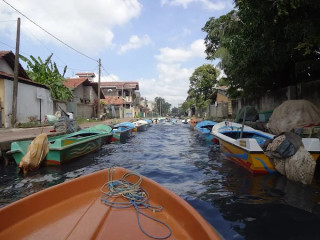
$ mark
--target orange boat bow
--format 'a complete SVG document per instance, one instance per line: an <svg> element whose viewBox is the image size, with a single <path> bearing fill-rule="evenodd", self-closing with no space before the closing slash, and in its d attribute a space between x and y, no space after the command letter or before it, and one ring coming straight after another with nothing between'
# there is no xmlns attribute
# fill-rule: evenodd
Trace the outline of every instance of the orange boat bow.
<svg viewBox="0 0 320 240"><path fill-rule="evenodd" d="M0 239L92 239L117 239L151 239L144 234L139 227L137 221L137 213L133 207L121 209L106 206L100 199L101 194L100 189L107 180L108 169L80 177L44 190L29 196L0 209ZM167 239L199 239L203 240L210 239L221 239L220 235L206 221L196 210L180 197L153 181L144 176L141 185L149 194L150 198L150 204L164 207L160 212L152 212L145 208L147 214L168 224L172 231L171 236ZM154 236L164 236L168 233L168 229L164 228L161 224L140 215L141 224L146 231ZM114 168L113 179L121 179L123 175L129 171L123 168Z"/></svg>

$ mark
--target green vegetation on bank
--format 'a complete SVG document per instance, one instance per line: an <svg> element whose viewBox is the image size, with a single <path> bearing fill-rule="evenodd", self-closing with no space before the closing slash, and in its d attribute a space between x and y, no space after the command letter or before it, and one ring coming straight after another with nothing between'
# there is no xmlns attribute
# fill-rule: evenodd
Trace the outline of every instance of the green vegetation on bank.
<svg viewBox="0 0 320 240"><path fill-rule="evenodd" d="M293 1L274 0L266 1L235 0L236 9L216 19L213 17L208 20L202 30L207 33L205 40L207 59L211 60L220 59L219 67L223 70L227 77L227 84L230 86L229 91L230 96L254 97L264 93L267 91L296 84L300 82L315 80L320 78L320 30L319 26L320 4L318 0Z"/></svg>
<svg viewBox="0 0 320 240"><path fill-rule="evenodd" d="M54 61L53 63L51 59L53 55L52 53L44 62L39 56L37 59L31 55L29 59L21 55L19 56L23 61L27 63L27 73L30 78L34 81L45 85L49 88L52 98L60 100L70 100L73 96L72 91L66 87L63 83L65 80L64 75L67 69L67 66L64 67L63 75L62 73L61 75Z"/></svg>

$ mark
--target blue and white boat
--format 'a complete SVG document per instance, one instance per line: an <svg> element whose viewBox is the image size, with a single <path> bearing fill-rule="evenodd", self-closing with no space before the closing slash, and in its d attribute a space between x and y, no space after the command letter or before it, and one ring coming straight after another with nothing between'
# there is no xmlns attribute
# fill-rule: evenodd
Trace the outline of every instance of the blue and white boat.
<svg viewBox="0 0 320 240"><path fill-rule="evenodd" d="M136 130L134 131L141 132L146 131L148 127L148 122L144 120L140 120L133 122L134 125Z"/></svg>
<svg viewBox="0 0 320 240"><path fill-rule="evenodd" d="M145 120L148 124L148 126L151 126L152 122L152 120L150 119L144 119L144 122Z"/></svg>
<svg viewBox="0 0 320 240"><path fill-rule="evenodd" d="M113 137L112 141L115 142L117 141L124 142L131 136L133 131L134 131L135 127L136 126L132 123L128 122L124 122L122 123L121 123L114 125L112 132L113 133Z"/></svg>
<svg viewBox="0 0 320 240"><path fill-rule="evenodd" d="M212 141L212 140L214 137L211 133L212 128L217 124L217 122L206 120L204 121L202 121L196 124L195 128L198 132L200 136L204 137L207 141Z"/></svg>

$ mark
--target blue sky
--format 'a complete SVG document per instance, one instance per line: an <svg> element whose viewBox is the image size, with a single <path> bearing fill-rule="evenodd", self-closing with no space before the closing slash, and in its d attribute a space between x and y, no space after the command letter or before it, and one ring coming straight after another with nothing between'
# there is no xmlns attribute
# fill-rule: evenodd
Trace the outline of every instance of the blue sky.
<svg viewBox="0 0 320 240"><path fill-rule="evenodd" d="M61 69L66 65L69 67L65 77L72 77L78 72L95 72L98 76L98 63L93 60L101 59L102 65L101 81L139 81L141 95L149 100L154 100L155 96L162 97L173 106L177 106L186 99L189 86L189 78L195 69L205 63L216 63L205 60L205 48L203 42L205 34L201 29L210 17L218 17L229 12L233 9L233 0L109 0L67 0L44 1L40 0L4 0L43 28L61 40L91 58L81 55L67 47L43 31L9 6L4 1L0 1L0 50L15 50L16 18L21 17L21 36L20 53L27 56L32 55L44 59L53 52L53 59Z"/></svg>

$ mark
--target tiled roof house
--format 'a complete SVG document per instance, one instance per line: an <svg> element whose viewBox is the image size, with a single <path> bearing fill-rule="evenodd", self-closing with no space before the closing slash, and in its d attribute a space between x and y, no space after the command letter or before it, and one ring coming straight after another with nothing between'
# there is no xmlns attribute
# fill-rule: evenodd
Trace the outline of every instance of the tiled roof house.
<svg viewBox="0 0 320 240"><path fill-rule="evenodd" d="M79 77L75 78L67 78L64 82L63 84L67 87L73 91L74 97L73 102L84 103L94 103L98 96L98 83L90 81L88 77ZM104 95L102 90L100 88L100 99L104 99Z"/></svg>
<svg viewBox="0 0 320 240"><path fill-rule="evenodd" d="M98 102L98 91L100 91L100 100L104 100L104 95L102 90L97 88L99 84L90 80L95 76L93 73L78 73L76 78L67 78L64 85L73 91L74 97L71 102L68 103L67 107L68 111L73 113L76 118L88 118L97 117L98 111L97 112Z"/></svg>
<svg viewBox="0 0 320 240"><path fill-rule="evenodd" d="M104 102L108 107L113 109L112 112L116 115L112 117L134 117L140 109L136 106L136 102L138 98L139 82L100 82L100 86L105 96Z"/></svg>

